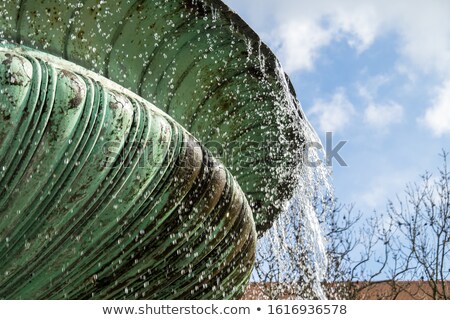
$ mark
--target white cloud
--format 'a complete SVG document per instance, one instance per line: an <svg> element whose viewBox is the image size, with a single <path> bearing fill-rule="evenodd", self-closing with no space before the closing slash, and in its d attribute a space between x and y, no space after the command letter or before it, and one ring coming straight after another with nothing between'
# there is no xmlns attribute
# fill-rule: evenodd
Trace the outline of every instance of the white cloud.
<svg viewBox="0 0 450 320"><path fill-rule="evenodd" d="M325 10L314 11L311 16L302 16L302 18L293 18L280 19L275 29L269 33L268 40L275 48L286 70L290 72L313 69L318 56L321 49L329 45L334 41L345 41L359 53L367 49L375 39L377 22L372 8L367 8L361 7L354 9L351 13L338 7L327 6Z"/></svg>
<svg viewBox="0 0 450 320"><path fill-rule="evenodd" d="M440 136L450 133L450 80L445 83L437 90L436 97L433 102L432 106L427 109L423 120L426 126L429 127L436 136Z"/></svg>
<svg viewBox="0 0 450 320"><path fill-rule="evenodd" d="M284 63L284 68L289 71L296 70L308 70L313 69L314 63L318 55L319 48L323 47L330 42L332 36L331 32L323 29L313 23L309 22L290 21L288 23L280 25L276 32L277 36L273 38L279 49L279 53Z"/></svg>
<svg viewBox="0 0 450 320"><path fill-rule="evenodd" d="M421 0L342 0L338 1L320 0L313 1L305 0L224 0L232 7L238 9L257 32L263 35L263 40L273 47L288 73L313 69L323 50L335 42L346 42L359 53L364 52L378 39L387 35L395 35L395 49L398 53L397 68L392 69L393 73L407 77L403 89L413 91L418 85L417 75L425 73L442 82L435 97L421 117L420 121L428 126L437 137L450 132L450 108L448 104L450 100L449 86L450 80L450 1L446 0L425 1ZM375 118L376 109L390 113L400 112L400 107L389 108L376 104L366 110L366 120L372 123L382 123ZM430 90L431 82L423 82L421 89L425 95ZM449 79L448 83L441 79ZM331 119L328 123L334 123Z"/></svg>
<svg viewBox="0 0 450 320"><path fill-rule="evenodd" d="M450 73L450 21L449 17L450 7L450 1L444 0L436 0L434 1L415 1L411 4L402 2L402 6L398 9L396 14L392 18L399 19L393 25L401 37L401 41L400 52L416 66L426 71L442 73ZM401 10L409 13L402 17L397 13Z"/></svg>
<svg viewBox="0 0 450 320"><path fill-rule="evenodd" d="M264 40L278 48L278 53L287 70L291 72L312 68L320 50L335 41L345 41L359 52L366 50L378 36L391 32L399 35L399 51L408 62L415 68L450 74L450 1L446 0L425 1L421 0L379 0L375 1L365 0L342 0L338 1L320 0L313 1L305 0L280 0L276 1L268 0L225 0L231 7L239 10L259 33L267 36ZM297 61L293 64L294 57L302 61Z"/></svg>
<svg viewBox="0 0 450 320"><path fill-rule="evenodd" d="M329 101L319 100L311 107L308 113L315 118L319 125L320 129L324 132L335 132L343 129L349 124L351 119L355 114L355 109L353 105L346 96L344 91L340 88Z"/></svg>
<svg viewBox="0 0 450 320"><path fill-rule="evenodd" d="M366 104L366 107L364 111L364 121L369 125L379 130L386 130L390 125L399 123L403 120L404 114L404 107L394 101L390 101L386 103L380 103L376 101L379 94L378 92L380 88L389 84L393 80L388 76L381 74L376 76L368 78L364 84L360 84L357 86L359 94Z"/></svg>
<svg viewBox="0 0 450 320"><path fill-rule="evenodd" d="M376 36L378 28L379 28L375 9L372 5L362 6L355 4L353 10L349 10L343 7L339 7L333 8L330 14L331 25L336 35L344 37L349 45L354 48L360 53L367 49L373 42Z"/></svg>
<svg viewBox="0 0 450 320"><path fill-rule="evenodd" d="M367 103L373 103L374 97L378 97L378 92L380 88L390 83L392 80L389 76L381 74L373 77L366 78L364 84L360 83L357 85L358 93L361 97L367 101Z"/></svg>
<svg viewBox="0 0 450 320"><path fill-rule="evenodd" d="M402 106L394 102L390 102L383 105L379 105L371 104L366 108L364 114L364 118L365 122L374 127L381 129L386 129L389 125L401 122L403 118L404 114L404 110Z"/></svg>

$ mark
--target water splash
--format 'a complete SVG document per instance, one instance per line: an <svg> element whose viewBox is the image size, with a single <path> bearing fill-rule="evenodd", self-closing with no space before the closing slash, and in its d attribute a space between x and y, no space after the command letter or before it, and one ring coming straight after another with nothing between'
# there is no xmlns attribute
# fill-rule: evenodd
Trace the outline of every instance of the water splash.
<svg viewBox="0 0 450 320"><path fill-rule="evenodd" d="M297 299L327 299L322 286L327 266L326 244L317 211L317 200L333 193L331 185L329 181L330 171L323 161L324 156L322 151L320 139L299 107L299 102L293 97L288 102L291 110L297 110L302 113L300 126L304 140L305 148L299 164L296 168L296 186L291 200L286 203L283 212L259 241L257 249L257 263L252 277L252 281L265 283L258 289L259 294L258 298L278 299L282 298ZM289 97L290 89L281 66L278 64L278 74L284 85L284 96ZM313 144L316 148L307 148Z"/></svg>
<svg viewBox="0 0 450 320"><path fill-rule="evenodd" d="M277 254L278 271L287 276L293 271L290 283L309 290L312 297L323 297L320 288L320 280L325 262L321 234L313 207L314 193L325 175L323 167L308 167L299 146L318 139L303 113L287 77L273 54L244 22L219 1L200 0L186 1L127 1L112 12L107 3L116 4L112 1L103 1L90 7L77 0L70 0L52 5L56 10L32 1L5 1L0 4L0 40L15 45L23 45L54 54L89 69L80 73L87 76L91 73L105 76L132 92L160 107L202 142L218 141L231 157L223 160L243 189L253 209L257 229L262 232L276 220L273 229L267 233L279 234L281 238L274 237L269 241ZM245 152L234 152L232 143L238 141L243 151L252 141L262 148L249 166L238 167L246 157ZM217 291L224 293L223 297L234 297L245 284L246 279L227 288L217 279ZM267 159L263 153L266 141L273 141L279 150L288 145L286 156L276 153ZM185 234L171 239L169 245L175 246L185 237L186 246L192 243ZM192 265L180 271L192 278ZM112 212L123 209L124 203L112 205ZM313 159L320 157L314 149L306 155ZM217 238L217 234L211 233L203 228L208 239ZM115 218L112 222L124 224L130 219ZM81 170L82 165L74 159L73 168ZM59 200L54 204L65 210L69 209ZM127 239L116 239L118 248ZM188 216L191 222L196 213L193 209ZM144 192L145 198L153 202L154 198ZM295 254L300 254L305 259L295 260ZM136 175L135 180L142 183L141 175ZM253 248L246 258L253 259ZM275 219L283 207L285 213ZM285 201L296 189L290 202ZM68 148L74 148L75 143L67 143ZM67 191L71 198L76 190ZM255 227L249 218L247 226ZM56 239L54 233L45 238ZM174 292L166 292L167 296L173 297ZM123 266L123 256L117 265ZM183 256L184 251L177 251L177 255ZM155 107L154 114L162 116ZM154 266L147 268L155 274ZM67 292L61 292L61 296L68 297ZM54 16L50 22L47 13ZM190 257L193 247L187 249ZM248 271L244 268L240 269L241 274ZM135 295L130 287L130 297ZM102 135L98 142L105 142ZM199 291L203 286L194 285ZM42 154L50 154L47 148ZM230 238L236 242L239 236ZM82 249L80 255L88 255ZM296 297L308 297L299 293ZM48 195L42 194L41 201ZM150 235L146 228L145 237ZM151 285L159 286L154 280ZM148 224L155 222L149 218ZM294 259L286 259L290 254ZM142 284L139 278L136 283Z"/></svg>

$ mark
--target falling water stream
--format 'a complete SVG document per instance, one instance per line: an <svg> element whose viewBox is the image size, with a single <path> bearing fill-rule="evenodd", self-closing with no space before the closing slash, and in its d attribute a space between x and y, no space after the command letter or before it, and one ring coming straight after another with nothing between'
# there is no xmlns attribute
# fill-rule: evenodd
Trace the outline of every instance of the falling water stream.
<svg viewBox="0 0 450 320"><path fill-rule="evenodd" d="M322 227L319 222L317 210L317 199L333 193L332 187L329 182L330 170L324 163L323 147L317 134L307 119L303 116L301 125L306 143L306 151L302 159L303 165L298 167L296 185L292 198L287 202L283 211L270 228L258 242L257 269L253 274L252 281L260 282L265 280L273 284L269 289L261 290L259 298L321 299L327 299L322 286L327 266L327 257ZM280 65L278 71L281 76L284 72ZM284 89L289 90L286 82ZM267 263L268 259L272 263Z"/></svg>

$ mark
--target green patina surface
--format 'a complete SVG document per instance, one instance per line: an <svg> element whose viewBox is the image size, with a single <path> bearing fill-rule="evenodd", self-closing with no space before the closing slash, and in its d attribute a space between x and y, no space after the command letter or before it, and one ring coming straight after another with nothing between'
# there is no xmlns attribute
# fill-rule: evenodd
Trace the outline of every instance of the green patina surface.
<svg viewBox="0 0 450 320"><path fill-rule="evenodd" d="M261 233L268 228L291 194L295 184L303 139L303 116L289 81L271 52L244 22L219 1L181 0L177 1L16 0L0 2L0 37L3 41L0 57L1 96L0 119L0 298L231 298L240 294L250 274L255 254L256 230Z"/></svg>
<svg viewBox="0 0 450 320"><path fill-rule="evenodd" d="M230 298L240 293L252 269L256 236L252 214L244 195L230 173L180 125L149 103L105 79L90 77L81 69L62 62L58 64L46 61L46 56L21 48L0 49L1 122L0 159L2 164L0 206L1 217L0 224L0 297L5 298L69 298L74 299L97 298Z"/></svg>

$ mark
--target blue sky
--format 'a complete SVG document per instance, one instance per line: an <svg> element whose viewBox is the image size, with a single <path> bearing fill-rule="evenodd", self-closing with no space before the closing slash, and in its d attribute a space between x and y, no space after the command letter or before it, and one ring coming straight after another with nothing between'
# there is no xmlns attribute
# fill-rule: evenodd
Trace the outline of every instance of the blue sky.
<svg viewBox="0 0 450 320"><path fill-rule="evenodd" d="M441 162L438 155L442 149L450 150L450 1L383 0L373 1L343 0L339 1L271 0L224 0L228 5L246 20L249 24L274 51L292 80L305 113L324 142L325 132L332 131L335 143L342 139L348 141L340 153L349 167L340 167L335 161L333 167L333 181L337 197L344 203L354 203L357 209L369 213L373 210L383 210L387 199L401 193L407 183L417 180L425 170L434 171Z"/></svg>

